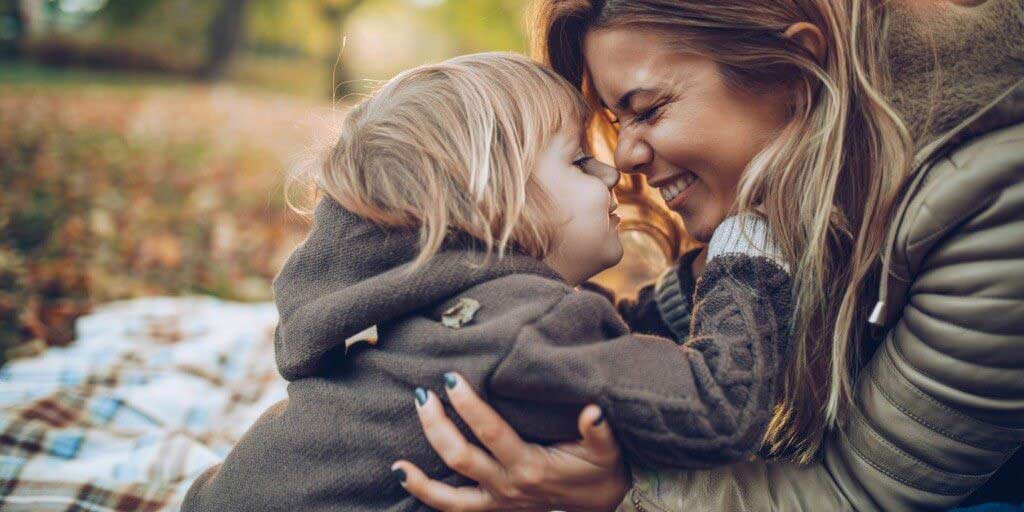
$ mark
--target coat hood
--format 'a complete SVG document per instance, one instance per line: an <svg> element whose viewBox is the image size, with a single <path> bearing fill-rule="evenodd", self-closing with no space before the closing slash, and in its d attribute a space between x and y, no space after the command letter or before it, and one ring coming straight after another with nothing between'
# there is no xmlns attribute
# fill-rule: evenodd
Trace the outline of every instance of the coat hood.
<svg viewBox="0 0 1024 512"><path fill-rule="evenodd" d="M420 247L418 230L382 228L346 210L331 198L324 198L315 208L310 235L291 255L274 282L274 295L280 318L275 334L275 354L279 371L285 379L290 380L324 374L335 363L344 358L347 339L375 325L441 302L479 283L515 273L533 273L560 280L557 273L536 259L517 253L508 254L484 264L484 254L471 239L457 238L450 239L438 254L418 269L410 272L410 263L417 255Z"/></svg>

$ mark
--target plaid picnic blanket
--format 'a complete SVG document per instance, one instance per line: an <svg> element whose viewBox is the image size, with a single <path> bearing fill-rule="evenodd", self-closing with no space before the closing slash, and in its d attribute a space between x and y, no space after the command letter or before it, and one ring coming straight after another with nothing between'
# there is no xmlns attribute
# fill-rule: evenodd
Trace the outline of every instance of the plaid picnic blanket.
<svg viewBox="0 0 1024 512"><path fill-rule="evenodd" d="M240 304L199 297L182 298L150 298L109 304L77 321L75 342L67 348L52 348L36 358L13 361L0 370L0 511L177 511L190 483L206 468L219 461L265 408L286 396L285 383L276 371L273 355L273 329L278 316L272 304Z"/></svg>

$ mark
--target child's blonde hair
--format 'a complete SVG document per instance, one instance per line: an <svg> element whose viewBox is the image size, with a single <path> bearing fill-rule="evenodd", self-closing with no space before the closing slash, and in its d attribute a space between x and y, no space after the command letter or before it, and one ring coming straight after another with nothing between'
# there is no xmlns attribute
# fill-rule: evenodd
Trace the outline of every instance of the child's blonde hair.
<svg viewBox="0 0 1024 512"><path fill-rule="evenodd" d="M419 227L421 250L412 267L420 265L437 252L448 235L458 230L484 243L488 255L496 253L501 257L511 246L541 259L553 248L552 224L544 219L550 199L532 178L538 154L560 128L582 127L588 117L588 108L575 88L550 69L523 56L509 53L485 53L464 56L402 72L349 112L343 123L340 137L314 178L317 188L354 213L386 227Z"/></svg>

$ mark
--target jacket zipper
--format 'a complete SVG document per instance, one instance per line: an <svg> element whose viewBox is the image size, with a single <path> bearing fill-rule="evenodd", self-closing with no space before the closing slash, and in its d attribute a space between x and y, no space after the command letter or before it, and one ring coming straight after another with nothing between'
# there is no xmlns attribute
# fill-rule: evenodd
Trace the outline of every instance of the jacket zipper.
<svg viewBox="0 0 1024 512"><path fill-rule="evenodd" d="M648 512L642 504L634 491L632 497L632 503L637 512Z"/></svg>
<svg viewBox="0 0 1024 512"><path fill-rule="evenodd" d="M630 491L630 500L636 512L666 512L665 509L653 504L654 503L635 488Z"/></svg>

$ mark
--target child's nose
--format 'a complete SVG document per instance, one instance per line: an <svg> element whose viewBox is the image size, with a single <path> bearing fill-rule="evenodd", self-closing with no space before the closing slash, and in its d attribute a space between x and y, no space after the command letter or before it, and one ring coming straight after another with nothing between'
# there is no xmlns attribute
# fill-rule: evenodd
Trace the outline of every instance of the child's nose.
<svg viewBox="0 0 1024 512"><path fill-rule="evenodd" d="M619 183L621 176L619 172L613 167L598 161L596 159L590 161L587 169L589 173L599 179L610 189L614 188Z"/></svg>

